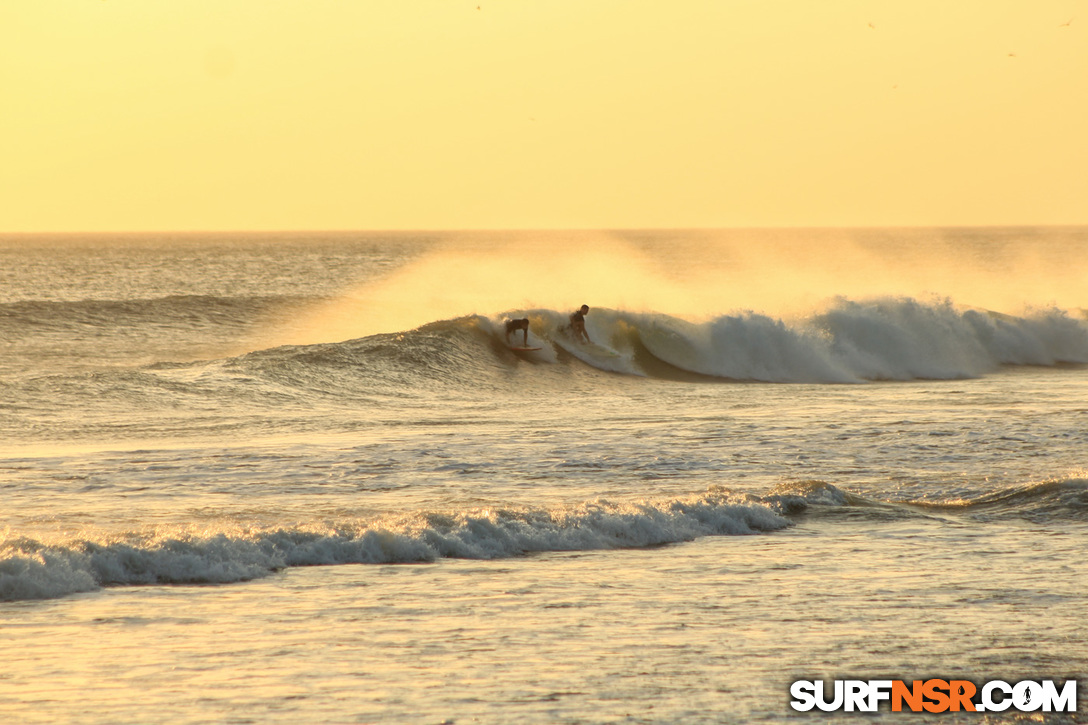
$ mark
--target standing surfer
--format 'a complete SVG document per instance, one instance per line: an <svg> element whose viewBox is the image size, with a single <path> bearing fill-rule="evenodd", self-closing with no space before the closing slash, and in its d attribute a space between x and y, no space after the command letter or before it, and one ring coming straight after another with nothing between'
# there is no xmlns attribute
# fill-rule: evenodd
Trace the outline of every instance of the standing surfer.
<svg viewBox="0 0 1088 725"><path fill-rule="evenodd" d="M585 316L589 311L589 307L584 304L579 309L570 315L570 326L576 340L587 343L591 342L585 327Z"/></svg>

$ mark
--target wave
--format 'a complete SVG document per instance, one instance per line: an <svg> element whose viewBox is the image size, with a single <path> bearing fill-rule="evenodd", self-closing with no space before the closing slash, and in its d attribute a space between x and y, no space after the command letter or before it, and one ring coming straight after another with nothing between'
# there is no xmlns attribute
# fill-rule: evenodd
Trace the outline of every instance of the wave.
<svg viewBox="0 0 1088 725"><path fill-rule="evenodd" d="M47 599L109 587L160 584L225 584L261 578L290 567L360 564L427 563L445 559L502 559L537 553L645 548L687 542L706 536L735 536L771 533L790 527L805 517L862 519L870 522L895 521L920 517L976 521L1026 520L1045 525L1063 521L1083 523L1088 506L1088 478L1073 476L986 493L971 499L913 501L873 499L820 480L786 482L761 495L734 492L718 485L692 497L617 503L601 500L554 508L506 506L453 511L421 511L366 520L350 519L273 527L230 524L161 527L135 532L46 541L27 538L0 538L0 601Z"/></svg>
<svg viewBox="0 0 1088 725"><path fill-rule="evenodd" d="M604 309L593 310L586 323L593 343L575 342L568 329L566 315L550 309L521 310L494 317L474 316L434 322L411 331L316 345L290 346L258 351L226 362L228 370L254 373L296 387L333 392L344 389L395 392L405 395L443 385L504 390L512 384L511 370L542 377L557 366L568 372L573 368L686 381L723 380L783 383L854 383L979 377L1006 365L1088 364L1088 323L1061 309L1042 309L1018 317L968 308L958 309L949 302L924 303L906 298L863 301L838 300L807 318L787 321L752 312L726 315L698 323L659 313L637 313ZM505 340L504 318L527 317L530 321L529 346L541 349L527 352L510 349L522 339Z"/></svg>
<svg viewBox="0 0 1088 725"><path fill-rule="evenodd" d="M255 351L239 358L211 362L237 372L246 368L305 386L315 374L334 368L355 374L339 384L356 389L359 375L372 375L376 382L446 381L487 385L523 363L580 365L606 372L682 380L717 379L782 383L853 383L888 380L951 379L983 376L1005 365L1088 364L1088 321L1083 312L1044 307L1016 316L955 305L947 300L923 302L910 298L881 298L861 301L838 298L807 316L785 319L745 310L696 322L663 313L594 309L585 321L593 344L576 343L569 331L566 313L545 309L513 310L498 316L477 315L433 322L414 330L314 345L296 345ZM0 304L0 330L8 341L54 335L68 343L77 338L98 346L112 334L129 349L138 344L157 355L183 343L163 331L185 332L188 342L236 339L258 321L290 317L290 309L301 309L314 300L284 297L176 296L144 300L28 301ZM504 335L504 318L527 317L530 321L529 344L540 351L512 352Z"/></svg>
<svg viewBox="0 0 1088 725"><path fill-rule="evenodd" d="M862 302L840 299L810 317L788 322L752 312L723 316L698 325L662 315L640 316L626 322L636 329L638 341L653 355L677 368L714 377L770 382L847 383L881 380L944 379L978 377L1005 365L1049 365L1088 362L1088 326L1059 309L1038 310L1020 318L953 306L950 302L924 303L908 298L889 298Z"/></svg>
<svg viewBox="0 0 1088 725"><path fill-rule="evenodd" d="M565 314L550 310L518 310L501 317L476 316L432 323L413 331L321 346L280 350L275 354L300 360L334 359L347 353L356 363L375 357L397 360L397 371L416 370L431 376L480 380L487 371L526 363L547 364L558 363L583 364L602 371L683 380L714 379L784 383L852 383L887 380L978 378L1005 365L1088 364L1088 322L1062 309L1037 309L1018 317L971 308L958 308L948 301L922 302L909 298L884 298L865 301L838 299L810 316L787 321L752 312L725 315L697 323L661 313L637 313L604 309L593 310L586 321L592 344L575 342L567 328ZM511 352L505 339L503 317L527 317L530 321L529 345L542 350L522 353Z"/></svg>
<svg viewBox="0 0 1088 725"><path fill-rule="evenodd" d="M1083 522L1088 511L1088 479L1080 475L1066 477L1007 488L970 499L960 499L910 504L927 511L966 516L981 521L1012 519L1022 519L1040 523L1066 519Z"/></svg>
<svg viewBox="0 0 1088 725"><path fill-rule="evenodd" d="M1042 524L1051 524L1064 521L1083 523L1088 512L1088 479L1081 472L1064 477L1011 486L970 497L958 497L929 500L905 499L874 499L859 493L844 490L824 481L814 480L790 482L777 486L767 495L755 499L786 515L849 516L881 520L926 517L965 519L981 523L993 521L1019 520Z"/></svg>
<svg viewBox="0 0 1088 725"><path fill-rule="evenodd" d="M288 567L323 565L431 562L444 558L499 559L539 552L574 551L645 547L689 541L705 536L745 535L780 530L791 523L771 504L721 491L711 491L692 498L630 503L589 502L569 508L494 508L455 512L420 512L370 521L349 521L284 528L226 528L219 531L162 529L154 531L48 543L22 537L0 543L0 600L48 599L112 586L158 584L231 583L262 577Z"/></svg>
<svg viewBox="0 0 1088 725"><path fill-rule="evenodd" d="M472 316L433 322L413 330L312 345L284 345L231 357L192 360L203 352L165 334L127 334L110 346L93 333L79 347L63 332L50 343L59 349L36 349L10 381L6 404L11 410L85 411L65 424L96 435L129 418L133 409L170 412L145 432L149 437L178 434L173 411L203 411L229 404L232 410L247 410L254 422L264 427L271 411L284 420L313 411L316 404L378 410L383 399L433 406L434 399L504 398L530 390L545 396L598 392L638 377L691 382L722 381L829 384L980 377L1007 365L1088 364L1088 322L1061 309L1040 309L1017 317L970 308L958 308L946 301L924 303L906 297L865 301L837 300L808 317L788 320L745 311L696 323L661 313L594 309L586 319L592 345L573 341L565 313L545 309L513 311L501 316ZM286 302L283 298L165 298L157 301L61 303L74 319L60 324L78 325L108 314L119 304L127 315L176 319L178 327L196 327L181 315L205 319L221 316L232 321L186 338L207 340L211 353L236 346L242 328L231 327L244 311L252 317ZM512 350L505 337L504 316L530 319L529 345L541 349L529 352ZM30 319L52 303L0 304L0 312ZM15 440L33 433L22 418L13 418L0 432ZM177 420L186 431L204 430L192 417ZM50 434L65 437L71 432L55 420ZM79 355L61 365L53 362L53 354ZM117 361L121 349L133 362ZM145 304L160 312L138 310Z"/></svg>
<svg viewBox="0 0 1088 725"><path fill-rule="evenodd" d="M759 500L786 514L807 513L847 508L899 513L906 516L935 513L967 516L982 521L1000 518L1022 518L1052 521L1058 519L1083 520L1088 507L1088 479L1082 471L1067 476L1012 486L970 497L960 497L932 500L900 499L873 499L859 493L843 490L828 482L817 480L795 481L781 484Z"/></svg>

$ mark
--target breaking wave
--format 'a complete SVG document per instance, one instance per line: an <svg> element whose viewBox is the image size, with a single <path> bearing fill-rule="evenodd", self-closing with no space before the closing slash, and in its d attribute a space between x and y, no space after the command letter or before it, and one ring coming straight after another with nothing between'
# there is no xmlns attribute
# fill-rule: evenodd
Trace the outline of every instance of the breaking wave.
<svg viewBox="0 0 1088 725"><path fill-rule="evenodd" d="M685 380L717 379L782 383L851 383L980 377L1006 365L1088 364L1088 323L1068 311L1054 308L1040 309L1016 316L954 306L950 301L922 302L907 297L863 301L839 299L805 318L787 320L747 311L695 322L661 313L639 313L605 309L592 310L586 321L592 343L575 342L567 326L566 314L551 310L517 310L498 317L475 316L431 323L413 331L316 346L298 346L256 353L248 359L334 360L342 356L365 368L380 358L394 363L391 374L480 381L487 370L504 369L524 363L542 365L565 363L630 375ZM512 351L509 345L521 345L520 332L507 341L503 319L524 316L531 321L527 345L540 350Z"/></svg>
<svg viewBox="0 0 1088 725"><path fill-rule="evenodd" d="M442 558L499 559L538 552L575 551L644 547L689 541L703 536L744 535L778 530L791 525L773 503L712 491L692 498L619 504L598 500L567 508L495 508L447 512L421 512L369 521L348 521L274 528L220 528L214 531L168 529L56 542L19 538L0 543L0 600L46 599L111 586L150 584L227 583L258 578L287 567L324 565L432 562Z"/></svg>
<svg viewBox="0 0 1088 725"><path fill-rule="evenodd" d="M971 499L931 502L874 500L819 480L784 483L763 495L738 493L716 486L699 495L681 498L618 503L599 499L568 507L542 508L511 506L448 511L420 511L365 520L349 519L286 526L198 525L153 528L141 531L48 541L25 538L0 538L0 601L47 599L109 587L162 584L222 584L252 580L291 567L360 564L428 563L447 558L492 560L545 552L586 551L651 547L692 541L701 537L750 535L773 532L792 526L796 515L860 517L874 522L917 517L962 517L979 522L1013 519L1047 522L1062 520L1082 521L1088 506L1088 479L1073 477L1005 489Z"/></svg>
<svg viewBox="0 0 1088 725"><path fill-rule="evenodd" d="M1009 365L1059 366L1088 364L1088 321L1075 312L1048 307L1016 316L955 306L949 301L921 302L907 297L861 301L838 299L804 318L781 319L746 311L697 322L661 313L594 308L585 320L592 343L576 342L569 331L567 313L547 309L515 310L496 316L475 315L429 323L412 330L317 344L269 347L230 357L215 357L217 350L240 348L241 327L215 321L257 319L284 301L188 297L129 303L99 302L0 305L0 326L7 325L14 336L65 325L89 328L83 337L63 333L26 353L36 362L10 378L5 405L11 410L38 410L49 416L33 426L17 416L0 422L0 433L12 441L43 434L52 438L95 437L115 433L135 409L161 412L131 429L148 438L197 432L234 422L178 416L176 412L229 409L238 413L237 422L266 427L268 411L289 425L292 416L307 417L320 404L327 410L391 411L382 401L397 399L408 406L483 394L493 400L531 391L544 397L600 390L644 378L689 382L727 381L833 384L981 377ZM184 348L165 328L191 329L195 320L207 320L208 357L197 347ZM504 321L509 317L529 318L528 351L511 349L525 341L519 337L506 339ZM41 365L62 355L76 356L66 365ZM137 351L128 365L116 362L130 347ZM17 363L15 354L0 365Z"/></svg>
<svg viewBox="0 0 1088 725"><path fill-rule="evenodd" d="M752 312L723 316L698 324L659 314L637 315L605 312L601 333L615 340L617 328L629 330L625 338L637 352L640 346L654 358L680 370L720 378L772 382L847 383L881 380L942 379L978 377L1005 365L1050 365L1088 362L1088 325L1060 309L1044 309L1019 317L970 309L958 309L949 302L924 303L908 298L891 298L861 302L841 299L807 318L787 321Z"/></svg>

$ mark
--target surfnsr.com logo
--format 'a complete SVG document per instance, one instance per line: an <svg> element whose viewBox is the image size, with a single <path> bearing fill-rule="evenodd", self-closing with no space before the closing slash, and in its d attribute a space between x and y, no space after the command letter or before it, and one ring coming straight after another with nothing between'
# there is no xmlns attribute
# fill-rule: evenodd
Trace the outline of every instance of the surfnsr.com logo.
<svg viewBox="0 0 1088 725"><path fill-rule="evenodd" d="M792 682L790 706L797 711L807 712L816 708L822 711L876 712L883 702L888 702L892 712L904 711L937 713L948 712L1002 712L1012 708L1021 712L1076 712L1076 680L1065 681L1060 687L1053 680L1023 681L1012 684L999 680L990 681L979 687L967 680L915 680L909 684L901 680L835 680L831 693L826 692L823 680L801 680Z"/></svg>

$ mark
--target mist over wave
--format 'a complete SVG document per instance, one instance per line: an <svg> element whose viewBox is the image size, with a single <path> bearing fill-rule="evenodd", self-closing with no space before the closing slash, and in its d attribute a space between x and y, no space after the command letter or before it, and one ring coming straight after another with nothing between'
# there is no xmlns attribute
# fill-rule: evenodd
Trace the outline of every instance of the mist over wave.
<svg viewBox="0 0 1088 725"><path fill-rule="evenodd" d="M545 309L517 310L498 317L476 316L432 323L412 331L317 346L291 346L252 354L237 364L253 364L273 357L288 366L309 363L373 371L387 381L421 376L433 381L488 381L507 367L521 365L584 364L601 371L686 380L706 378L783 383L853 383L882 380L978 378L1004 365L1088 364L1088 323L1061 309L1038 309L1018 317L957 306L946 300L923 302L909 298L883 298L865 301L838 299L807 317L786 320L746 311L695 323L669 314L593 309L586 321L592 344L575 343L567 327L566 313ZM506 340L504 318L524 316L530 320L528 344L541 350L513 353L506 345L522 345L521 332Z"/></svg>
<svg viewBox="0 0 1088 725"><path fill-rule="evenodd" d="M87 439L118 434L153 437L239 431L248 425L262 431L321 428L322 418L312 419L314 406L321 406L333 428L341 411L354 421L362 410L375 419L409 421L416 406L433 406L435 400L514 400L526 390L555 398L628 386L639 378L685 382L740 381L772 383L855 384L873 381L946 380L982 377L1008 365L1088 364L1088 320L1068 311L1047 307L1016 316L957 306L947 300L921 301L911 298L837 299L803 317L781 318L748 311L695 321L664 313L594 308L586 319L592 344L577 343L569 332L567 311L535 308L435 321L411 330L333 342L265 347L238 355L240 327L218 325L219 334L205 353L229 355L207 359L200 347L182 345L163 330L178 313L198 320L223 314L223 300L163 300L159 305L133 305L118 324L134 326L123 334L92 333L53 340L37 336L23 366L18 355L9 355L2 364L15 367L2 408L19 414L0 423L0 432L9 439ZM510 349L522 344L521 333L506 339L505 318L528 317L530 352ZM62 324L94 328L103 303L87 303L83 322ZM266 309L265 300L241 303L256 316ZM145 319L151 327L141 333L135 319ZM133 343L142 334L155 343ZM382 402L396 399L404 405L389 406Z"/></svg>

